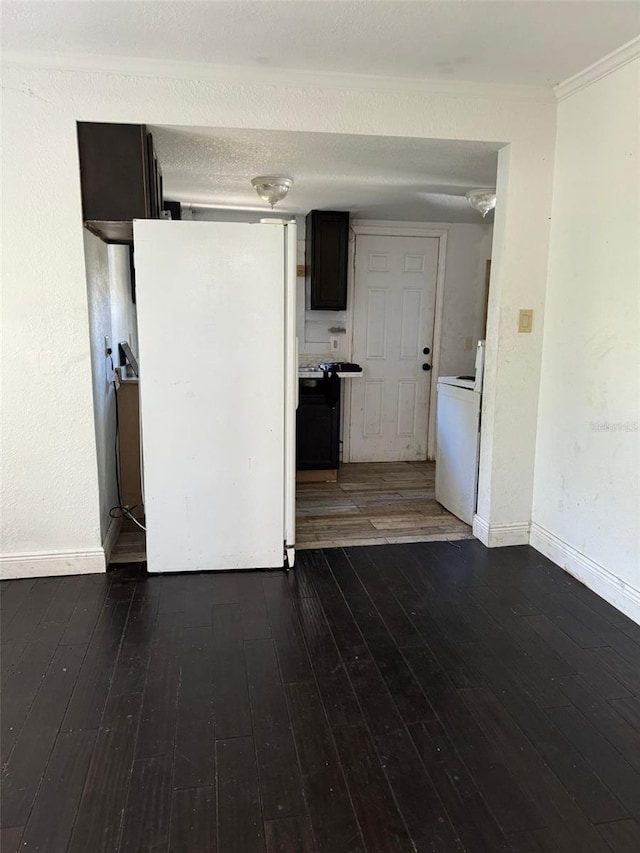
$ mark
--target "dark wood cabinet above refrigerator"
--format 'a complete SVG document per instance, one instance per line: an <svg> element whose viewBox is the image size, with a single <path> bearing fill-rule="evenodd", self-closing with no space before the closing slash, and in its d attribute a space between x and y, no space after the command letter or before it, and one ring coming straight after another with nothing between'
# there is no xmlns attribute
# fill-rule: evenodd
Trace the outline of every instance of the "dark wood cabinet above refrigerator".
<svg viewBox="0 0 640 853"><path fill-rule="evenodd" d="M306 217L306 274L310 298L309 309L314 310L345 310L347 303L347 279L349 228L349 212L343 212L312 210Z"/></svg>
<svg viewBox="0 0 640 853"><path fill-rule="evenodd" d="M83 220L86 227L107 243L132 243L132 223L134 219L159 219L163 208L162 193L162 174L154 149L152 136L144 125L77 122L83 214Z"/></svg>

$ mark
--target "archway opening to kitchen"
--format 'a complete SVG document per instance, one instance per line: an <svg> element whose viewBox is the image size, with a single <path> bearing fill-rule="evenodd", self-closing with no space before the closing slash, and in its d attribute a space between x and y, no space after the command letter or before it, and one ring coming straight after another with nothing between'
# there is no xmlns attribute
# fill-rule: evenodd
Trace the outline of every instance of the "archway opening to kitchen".
<svg viewBox="0 0 640 853"><path fill-rule="evenodd" d="M103 508L120 522L118 541L111 549L111 561L143 560L146 556L144 530L149 513L166 511L173 539L194 541L223 507L227 507L225 529L239 540L260 516L271 527L270 507L286 499L286 442L269 444L269 430L277 432L275 409L293 405L295 442L295 545L297 549L470 538L477 483L483 359L494 212L484 217L465 198L472 189L495 186L499 143L218 128L115 125L79 126L79 133L138 128L146 146L141 166L142 182L155 201L115 232L114 217L89 212L92 176L99 166L80 150L94 375L94 393ZM251 181L260 174L293 178L288 194L272 209L256 193ZM259 224L263 219L290 236L247 239L234 226ZM209 319L204 308L215 295L206 284L224 268L227 285ZM212 228L202 242L219 248L206 273L197 261L201 234ZM157 236L146 218L202 224L200 229L170 227ZM282 307L262 297L280 281ZM287 276L296 301L294 317L284 299ZM249 461L241 461L240 441L253 448ZM127 202L114 183L111 204ZM175 502L177 481L190 500ZM207 449L225 450L210 466ZM279 391L269 388L275 374L283 376ZM212 379L217 390L207 402L205 388ZM141 417L137 398L138 380L143 388ZM253 289L242 292L241 270ZM145 445L141 463L140 422ZM167 566L181 559L168 553ZM241 497L231 492L242 481Z"/></svg>

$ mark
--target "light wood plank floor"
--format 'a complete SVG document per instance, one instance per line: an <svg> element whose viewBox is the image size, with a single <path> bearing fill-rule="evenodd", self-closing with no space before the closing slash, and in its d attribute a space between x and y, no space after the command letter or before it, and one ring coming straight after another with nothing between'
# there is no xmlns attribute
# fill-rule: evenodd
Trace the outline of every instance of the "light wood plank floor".
<svg viewBox="0 0 640 853"><path fill-rule="evenodd" d="M116 564L133 563L146 561L146 543L145 532L141 530L133 523L127 519L123 519L120 533L115 547L111 555L110 564Z"/></svg>
<svg viewBox="0 0 640 853"><path fill-rule="evenodd" d="M472 537L471 528L451 514L435 501L435 463L359 463L340 466L337 483L297 483L296 540L298 549L458 540ZM125 519L120 536L111 558L113 564L140 562L146 559L144 533Z"/></svg>
<svg viewBox="0 0 640 853"><path fill-rule="evenodd" d="M298 549L452 540L472 538L471 528L451 514L435 501L435 462L395 462L345 464L338 470L338 483L310 483L297 485L297 503L296 544Z"/></svg>

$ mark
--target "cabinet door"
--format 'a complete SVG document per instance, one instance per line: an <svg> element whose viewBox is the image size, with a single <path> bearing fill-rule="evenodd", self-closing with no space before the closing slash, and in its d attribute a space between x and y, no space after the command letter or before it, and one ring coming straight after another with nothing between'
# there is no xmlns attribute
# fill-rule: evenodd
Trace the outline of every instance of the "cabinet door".
<svg viewBox="0 0 640 853"><path fill-rule="evenodd" d="M315 310L346 310L349 221L349 214L345 212L321 211L310 211L306 221L306 258L307 274L310 280L310 309Z"/></svg>
<svg viewBox="0 0 640 853"><path fill-rule="evenodd" d="M148 179L146 173L146 142L144 126L138 125L80 122L77 126L80 164L83 220L116 222L149 217Z"/></svg>
<svg viewBox="0 0 640 853"><path fill-rule="evenodd" d="M300 404L297 413L297 470L311 470L334 469L339 468L339 439L340 409L339 404L332 408L326 403L323 397L310 397L300 396Z"/></svg>

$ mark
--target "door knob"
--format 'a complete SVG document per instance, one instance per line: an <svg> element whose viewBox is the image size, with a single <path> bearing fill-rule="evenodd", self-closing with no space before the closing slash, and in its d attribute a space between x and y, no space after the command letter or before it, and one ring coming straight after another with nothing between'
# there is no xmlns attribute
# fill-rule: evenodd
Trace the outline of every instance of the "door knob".
<svg viewBox="0 0 640 853"><path fill-rule="evenodd" d="M431 369L431 365L427 363L425 363L422 365L422 369L425 371L430 371Z"/></svg>
<svg viewBox="0 0 640 853"><path fill-rule="evenodd" d="M429 355L431 351L429 347L425 347L423 350L423 354L425 355Z"/></svg>

